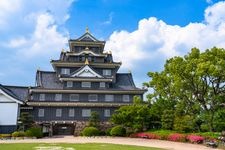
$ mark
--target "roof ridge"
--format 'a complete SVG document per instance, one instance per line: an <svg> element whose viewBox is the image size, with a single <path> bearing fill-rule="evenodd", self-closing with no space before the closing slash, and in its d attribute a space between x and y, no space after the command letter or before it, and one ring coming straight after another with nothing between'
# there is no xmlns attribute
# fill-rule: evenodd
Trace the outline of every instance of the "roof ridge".
<svg viewBox="0 0 225 150"><path fill-rule="evenodd" d="M7 87L5 88L9 87L20 88L28 88L32 86L22 86L10 85L6 85L0 84L0 86Z"/></svg>
<svg viewBox="0 0 225 150"><path fill-rule="evenodd" d="M38 72L50 73L57 73L55 71L51 71L41 70L37 70L37 72L40 71Z"/></svg>

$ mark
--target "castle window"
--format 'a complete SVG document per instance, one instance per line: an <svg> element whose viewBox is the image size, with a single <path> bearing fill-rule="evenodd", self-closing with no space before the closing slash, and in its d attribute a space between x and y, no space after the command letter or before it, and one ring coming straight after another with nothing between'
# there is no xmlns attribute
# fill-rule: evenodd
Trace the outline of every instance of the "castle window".
<svg viewBox="0 0 225 150"><path fill-rule="evenodd" d="M66 84L67 87L73 87L73 82L71 81L67 81Z"/></svg>
<svg viewBox="0 0 225 150"><path fill-rule="evenodd" d="M62 94L55 94L55 100L57 101L61 101L62 99Z"/></svg>
<svg viewBox="0 0 225 150"><path fill-rule="evenodd" d="M103 71L103 75L106 76L111 76L112 73L110 69L104 69Z"/></svg>
<svg viewBox="0 0 225 150"><path fill-rule="evenodd" d="M90 88L91 86L91 82L82 82L81 86L84 88Z"/></svg>
<svg viewBox="0 0 225 150"><path fill-rule="evenodd" d="M39 97L40 102L41 101L45 101L45 94L40 94Z"/></svg>
<svg viewBox="0 0 225 150"><path fill-rule="evenodd" d="M61 117L62 115L62 109L56 109L56 117Z"/></svg>
<svg viewBox="0 0 225 150"><path fill-rule="evenodd" d="M70 94L70 101L79 101L79 94Z"/></svg>
<svg viewBox="0 0 225 150"><path fill-rule="evenodd" d="M104 112L104 117L110 117L111 116L110 109L105 109Z"/></svg>
<svg viewBox="0 0 225 150"><path fill-rule="evenodd" d="M98 96L95 94L91 94L89 95L88 96L88 100L91 101L98 101Z"/></svg>
<svg viewBox="0 0 225 150"><path fill-rule="evenodd" d="M38 109L38 117L44 117L44 109Z"/></svg>
<svg viewBox="0 0 225 150"><path fill-rule="evenodd" d="M130 100L130 99L129 95L123 95L123 102L129 102Z"/></svg>
<svg viewBox="0 0 225 150"><path fill-rule="evenodd" d="M109 102L114 101L114 95L105 95L105 101Z"/></svg>
<svg viewBox="0 0 225 150"><path fill-rule="evenodd" d="M73 109L69 109L69 117L74 117L75 115L75 110Z"/></svg>
<svg viewBox="0 0 225 150"><path fill-rule="evenodd" d="M91 115L91 109L82 109L82 117L90 117Z"/></svg>
<svg viewBox="0 0 225 150"><path fill-rule="evenodd" d="M100 88L105 88L106 85L105 82L100 82Z"/></svg>
<svg viewBox="0 0 225 150"><path fill-rule="evenodd" d="M70 69L68 68L61 68L61 74L68 74L66 75L70 74Z"/></svg>

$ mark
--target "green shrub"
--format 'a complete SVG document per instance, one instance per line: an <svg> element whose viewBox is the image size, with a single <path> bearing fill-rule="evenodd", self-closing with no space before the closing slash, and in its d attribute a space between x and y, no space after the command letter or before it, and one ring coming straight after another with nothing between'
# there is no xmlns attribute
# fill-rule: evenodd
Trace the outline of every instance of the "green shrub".
<svg viewBox="0 0 225 150"><path fill-rule="evenodd" d="M186 133L193 132L194 128L194 124L193 120L194 118L192 116L188 115L183 115L185 116L180 116L175 118L174 123L174 130L180 132L184 132Z"/></svg>
<svg viewBox="0 0 225 150"><path fill-rule="evenodd" d="M81 134L84 136L97 136L101 133L100 132L96 127L85 127L82 132Z"/></svg>
<svg viewBox="0 0 225 150"><path fill-rule="evenodd" d="M33 135L31 131L31 129L30 131L29 129L25 131L25 136L28 137L33 137Z"/></svg>
<svg viewBox="0 0 225 150"><path fill-rule="evenodd" d="M108 128L105 132L107 136L111 136L110 131L111 133L111 128Z"/></svg>
<svg viewBox="0 0 225 150"><path fill-rule="evenodd" d="M110 132L111 135L114 136L125 136L126 134L126 129L120 125L113 127Z"/></svg>
<svg viewBox="0 0 225 150"><path fill-rule="evenodd" d="M207 139L217 139L220 135L220 133L218 132L200 132L202 133L197 133L193 135L198 135L203 137Z"/></svg>
<svg viewBox="0 0 225 150"><path fill-rule="evenodd" d="M19 133L20 132L16 131L12 133L12 137L19 137Z"/></svg>
<svg viewBox="0 0 225 150"><path fill-rule="evenodd" d="M24 137L25 135L26 134L22 131L16 131L12 133L12 137Z"/></svg>
<svg viewBox="0 0 225 150"><path fill-rule="evenodd" d="M33 127L29 129L26 131L26 136L31 137L35 137L39 138L43 137L42 129L39 127Z"/></svg>
<svg viewBox="0 0 225 150"><path fill-rule="evenodd" d="M162 124L162 129L171 130L173 128L174 116L174 111L172 110L164 110L163 113L161 120Z"/></svg>

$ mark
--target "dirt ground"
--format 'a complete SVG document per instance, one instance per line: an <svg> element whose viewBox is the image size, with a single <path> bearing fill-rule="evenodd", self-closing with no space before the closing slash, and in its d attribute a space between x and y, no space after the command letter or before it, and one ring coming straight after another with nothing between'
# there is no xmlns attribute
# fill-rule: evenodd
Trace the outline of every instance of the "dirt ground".
<svg viewBox="0 0 225 150"><path fill-rule="evenodd" d="M34 139L14 140L0 140L0 144L3 143L109 143L114 144L131 145L144 146L149 147L153 147L164 148L170 150L215 150L217 149L207 147L203 145L194 144L184 143L175 142L159 140L147 139L133 138L113 137L82 137L64 136L57 136L50 138Z"/></svg>

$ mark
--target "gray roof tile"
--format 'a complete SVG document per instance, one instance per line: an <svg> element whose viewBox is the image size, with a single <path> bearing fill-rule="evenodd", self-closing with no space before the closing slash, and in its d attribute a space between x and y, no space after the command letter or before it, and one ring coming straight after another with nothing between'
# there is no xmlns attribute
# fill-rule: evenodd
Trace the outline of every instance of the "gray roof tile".
<svg viewBox="0 0 225 150"><path fill-rule="evenodd" d="M15 86L1 85L0 84L0 88L5 92L14 98L23 102L25 101L28 95L28 87Z"/></svg>
<svg viewBox="0 0 225 150"><path fill-rule="evenodd" d="M61 89L63 88L63 84L61 83L56 75L56 72L41 71L37 71L37 85L43 87L43 88L56 89Z"/></svg>

